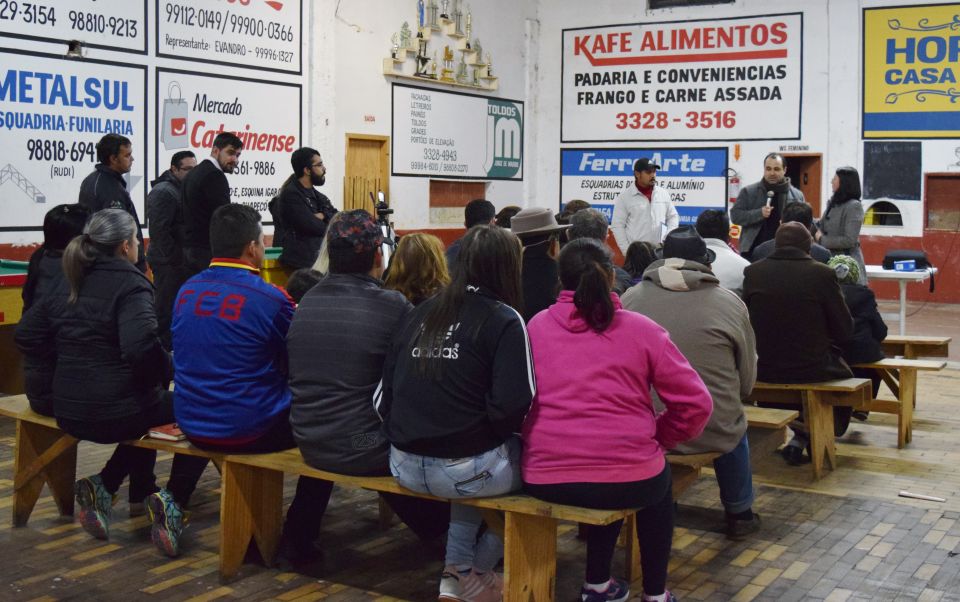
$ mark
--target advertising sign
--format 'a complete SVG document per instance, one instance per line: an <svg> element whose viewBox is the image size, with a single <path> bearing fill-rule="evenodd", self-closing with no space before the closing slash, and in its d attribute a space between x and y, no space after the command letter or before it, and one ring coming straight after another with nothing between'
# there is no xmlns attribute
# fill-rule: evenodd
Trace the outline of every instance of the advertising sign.
<svg viewBox="0 0 960 602"><path fill-rule="evenodd" d="M251 206L260 211L264 221L272 221L268 208L269 201L292 172L290 154L301 146L302 92L300 85L211 75L158 68L156 78L157 135L156 173L161 173L169 164L170 157L179 150L192 150L200 161L209 156L213 141L218 133L225 131L234 132L243 142L242 154L234 172L227 175L233 202Z"/></svg>
<svg viewBox="0 0 960 602"><path fill-rule="evenodd" d="M146 0L76 0L69 2L58 0L43 0L27 2L12 0L0 0L0 35L10 37L67 43L71 40L80 40L85 47L89 47L146 54L147 48Z"/></svg>
<svg viewBox="0 0 960 602"><path fill-rule="evenodd" d="M199 3L191 0L156 0L157 37L156 42L156 56L221 64L259 70L302 73L302 17L300 0L225 0Z"/></svg>
<svg viewBox="0 0 960 602"><path fill-rule="evenodd" d="M891 7L863 9L863 113L862 133L864 138L960 138L960 115L956 103L960 95L957 66L960 61L960 38L957 33L960 4L940 4L934 5Z"/></svg>
<svg viewBox="0 0 960 602"><path fill-rule="evenodd" d="M561 140L565 142L648 140L783 140L800 138L803 37L803 13L794 13L711 20L628 24L563 30Z"/></svg>
<svg viewBox="0 0 960 602"><path fill-rule="evenodd" d="M128 190L142 219L145 195L144 171L147 160L147 134L145 104L147 77L146 67L83 59L67 60L55 55L23 52L0 48L0 124L3 153L0 159L0 196L3 200L3 217L1 231L40 230L47 211L55 205L77 202L81 182L93 170L96 163L96 143L107 133L121 134L132 140L134 163L126 177Z"/></svg>
<svg viewBox="0 0 960 602"><path fill-rule="evenodd" d="M667 191L679 214L681 224L692 224L704 209L726 210L726 175L728 163L728 152L726 148L647 148L587 149L561 149L561 207L573 199L585 200L602 212L611 220L615 202L618 196L634 179L633 165L638 158L647 157L661 167L656 176L657 185Z"/></svg>
<svg viewBox="0 0 960 602"><path fill-rule="evenodd" d="M523 180L523 148L524 104L518 101L393 84L392 155L394 176L416 176L464 179Z"/></svg>

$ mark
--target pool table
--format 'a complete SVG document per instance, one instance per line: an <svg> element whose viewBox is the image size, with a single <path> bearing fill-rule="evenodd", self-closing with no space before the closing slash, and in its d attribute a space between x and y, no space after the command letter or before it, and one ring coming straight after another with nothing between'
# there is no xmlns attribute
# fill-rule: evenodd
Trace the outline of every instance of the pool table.
<svg viewBox="0 0 960 602"><path fill-rule="evenodd" d="M0 392L12 394L23 393L22 359L15 347L13 338L15 326L19 322L22 311L22 291L27 272L27 261L0 260Z"/></svg>

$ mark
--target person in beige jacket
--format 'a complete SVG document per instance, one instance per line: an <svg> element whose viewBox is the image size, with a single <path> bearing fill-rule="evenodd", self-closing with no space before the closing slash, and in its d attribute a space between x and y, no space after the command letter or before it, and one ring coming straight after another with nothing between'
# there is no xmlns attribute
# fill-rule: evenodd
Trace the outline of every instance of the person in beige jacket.
<svg viewBox="0 0 960 602"><path fill-rule="evenodd" d="M737 295L721 287L710 266L716 256L692 226L682 226L666 235L661 258L648 267L641 282L627 291L621 300L624 308L646 315L668 331L672 340L704 381L713 399L713 413L704 431L698 438L677 447L673 452L684 454L719 452L723 454L713 462L726 517L726 530L728 538L739 539L758 530L760 519L752 510L754 497L749 449L746 433L747 425L742 402L751 391L756 379L756 344L747 309Z"/></svg>

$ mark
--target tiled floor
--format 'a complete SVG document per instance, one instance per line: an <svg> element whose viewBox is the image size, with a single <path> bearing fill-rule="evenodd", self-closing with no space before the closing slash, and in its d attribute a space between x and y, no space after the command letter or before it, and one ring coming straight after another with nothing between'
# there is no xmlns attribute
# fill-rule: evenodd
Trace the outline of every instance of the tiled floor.
<svg viewBox="0 0 960 602"><path fill-rule="evenodd" d="M809 467L787 467L775 454L757 459L754 470L757 493L755 508L763 517L763 529L752 538L735 544L724 539L718 528L721 517L716 486L709 473L680 499L668 585L684 600L960 600L960 388L960 371L921 375L913 443L903 450L896 450L893 417L873 415L867 424L855 423L838 447L839 469L812 484ZM223 585L217 579L219 481L215 470L208 470L195 497L194 511L183 557L172 561L160 556L150 543L146 519L125 519L126 503L121 500L111 542L91 540L74 522L59 517L50 499L43 497L27 528L10 529L13 424L0 418L0 600L203 600L226 599L273 600L434 600L441 553L421 543L399 524L384 532L377 527L376 499L371 493L337 490L323 526L324 560L298 574L247 563L239 580ZM572 525L562 526L558 570L558 600L574 600L582 577L584 551ZM104 460L109 448L83 443L80 453L80 474L94 472ZM897 497L900 489L948 498L944 504ZM168 456L158 464L158 475L170 469Z"/></svg>

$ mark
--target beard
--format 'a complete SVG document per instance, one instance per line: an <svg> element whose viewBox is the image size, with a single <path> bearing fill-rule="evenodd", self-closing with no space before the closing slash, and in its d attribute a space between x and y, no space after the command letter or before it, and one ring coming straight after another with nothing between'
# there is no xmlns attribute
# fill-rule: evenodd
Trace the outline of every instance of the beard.
<svg viewBox="0 0 960 602"><path fill-rule="evenodd" d="M325 175L318 176L311 174L311 184L314 186L320 186L324 185L325 181Z"/></svg>

